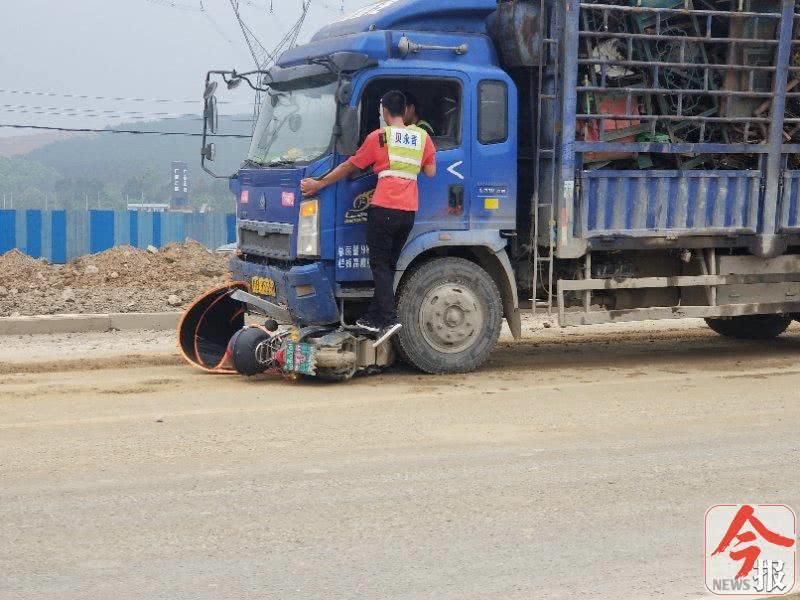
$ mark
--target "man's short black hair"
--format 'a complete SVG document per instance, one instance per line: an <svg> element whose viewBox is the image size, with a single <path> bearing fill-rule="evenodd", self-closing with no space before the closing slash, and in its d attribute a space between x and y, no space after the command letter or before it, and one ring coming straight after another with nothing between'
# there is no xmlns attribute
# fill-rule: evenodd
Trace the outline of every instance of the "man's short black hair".
<svg viewBox="0 0 800 600"><path fill-rule="evenodd" d="M393 90L388 92L382 97L381 102L382 106L387 110L392 117L402 117L405 115L406 105L406 96L401 92L397 90Z"/></svg>

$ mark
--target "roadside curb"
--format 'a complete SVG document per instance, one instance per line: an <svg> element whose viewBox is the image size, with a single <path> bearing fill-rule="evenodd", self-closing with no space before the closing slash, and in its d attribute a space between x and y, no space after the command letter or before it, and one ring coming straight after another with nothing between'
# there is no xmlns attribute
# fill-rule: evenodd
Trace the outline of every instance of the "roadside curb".
<svg viewBox="0 0 800 600"><path fill-rule="evenodd" d="M114 330L125 331L147 330L160 331L176 329L182 313L176 312L167 313L133 313L41 316L0 318L0 336L10 335L57 334L74 333L103 332Z"/></svg>

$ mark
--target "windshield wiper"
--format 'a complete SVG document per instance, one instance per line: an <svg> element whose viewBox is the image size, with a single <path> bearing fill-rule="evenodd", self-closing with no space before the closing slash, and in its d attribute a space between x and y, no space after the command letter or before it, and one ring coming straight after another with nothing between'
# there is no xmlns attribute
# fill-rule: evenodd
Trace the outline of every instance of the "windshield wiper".
<svg viewBox="0 0 800 600"><path fill-rule="evenodd" d="M267 162L259 162L251 159L247 159L242 163L242 168L260 168L269 167L292 166L296 165L296 161L290 160L278 160Z"/></svg>

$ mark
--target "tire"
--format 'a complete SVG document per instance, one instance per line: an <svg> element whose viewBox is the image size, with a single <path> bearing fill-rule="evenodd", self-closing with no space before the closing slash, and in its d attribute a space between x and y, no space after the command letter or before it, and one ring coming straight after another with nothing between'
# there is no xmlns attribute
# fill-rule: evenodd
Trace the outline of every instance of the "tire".
<svg viewBox="0 0 800 600"><path fill-rule="evenodd" d="M270 336L260 328L252 327L243 330L237 334L233 344L233 360L236 371L243 376L251 377L263 373L265 369L264 365L260 364L257 358L256 350L260 344L268 340Z"/></svg>
<svg viewBox="0 0 800 600"><path fill-rule="evenodd" d="M398 314L403 325L395 341L400 356L410 365L424 372L432 374L465 373L476 370L486 362L496 345L501 331L503 314L501 294L491 276L477 264L462 258L447 257L435 259L421 265L402 283L398 296Z"/></svg>
<svg viewBox="0 0 800 600"><path fill-rule="evenodd" d="M728 318L720 318L706 319L706 323L710 328L721 336L744 340L768 340L775 339L786 331L793 320L791 316L777 315L751 315Z"/></svg>

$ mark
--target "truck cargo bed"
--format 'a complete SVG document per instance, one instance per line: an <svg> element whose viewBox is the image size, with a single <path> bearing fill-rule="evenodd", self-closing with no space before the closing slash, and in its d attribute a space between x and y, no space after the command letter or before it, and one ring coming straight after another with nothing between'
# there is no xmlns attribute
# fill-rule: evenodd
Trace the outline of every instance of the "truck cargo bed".
<svg viewBox="0 0 800 600"><path fill-rule="evenodd" d="M707 0L593 0L541 3L548 29L543 41L540 112L544 124L538 140L540 161L536 194L540 224L552 221L556 227L537 226L536 235L540 245L551 243L558 258L580 258L600 239L608 248L615 245L651 247L656 239L680 246L681 239L716 237L719 246L739 245L765 256L781 253L800 231L800 139L800 60L794 51L797 16L794 0L746 1L733 10L730 2Z"/></svg>

